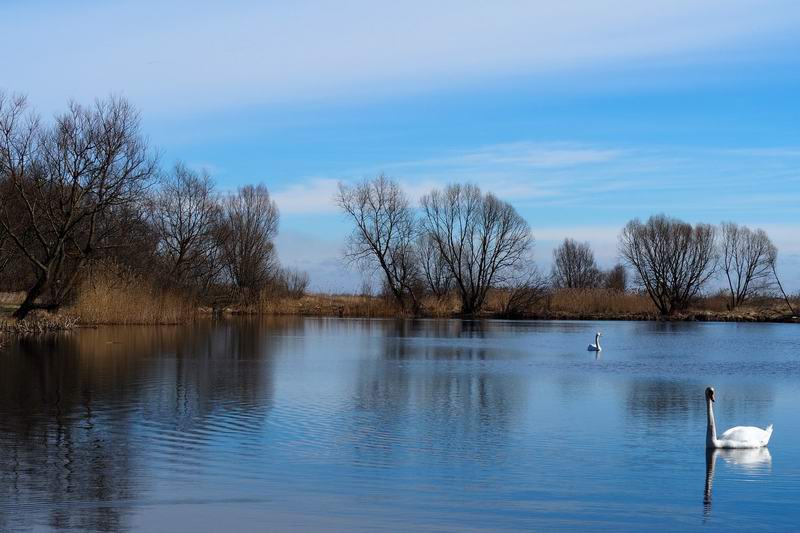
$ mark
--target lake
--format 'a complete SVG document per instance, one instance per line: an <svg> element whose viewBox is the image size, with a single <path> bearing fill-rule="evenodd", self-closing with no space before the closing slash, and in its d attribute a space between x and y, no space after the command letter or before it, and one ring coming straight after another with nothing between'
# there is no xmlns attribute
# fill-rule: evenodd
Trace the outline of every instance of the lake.
<svg viewBox="0 0 800 533"><path fill-rule="evenodd" d="M793 529L800 523L800 327L789 324L412 320L353 320L292 317L211 321L177 327L108 327L7 344L0 352L0 530L196 531L415 530L437 531L518 530ZM720 431L735 425L776 425L768 450L706 454L704 386L715 386L717 424ZM604 350L597 356L585 349L599 328Z"/></svg>

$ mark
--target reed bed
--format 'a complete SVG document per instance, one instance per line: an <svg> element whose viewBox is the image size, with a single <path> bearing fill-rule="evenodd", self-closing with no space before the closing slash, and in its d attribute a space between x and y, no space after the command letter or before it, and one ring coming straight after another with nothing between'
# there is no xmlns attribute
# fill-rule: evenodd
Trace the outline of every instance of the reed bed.
<svg viewBox="0 0 800 533"><path fill-rule="evenodd" d="M72 330L77 326L77 318L73 316L64 314L39 313L35 313L23 320L4 319L0 319L0 346L3 346L7 338L13 336L19 337Z"/></svg>
<svg viewBox="0 0 800 533"><path fill-rule="evenodd" d="M234 309L235 314L296 315L346 317L361 317L365 318L406 316L406 313L401 310L388 298L358 295L309 294L298 297L284 296L278 296L263 292L254 304L240 306Z"/></svg>
<svg viewBox="0 0 800 533"><path fill-rule="evenodd" d="M71 329L77 325L126 324L176 324L188 322L200 314L217 313L240 315L282 315L366 318L412 318L414 314L397 306L392 299L384 296L341 294L308 294L300 296L266 290L250 303L236 303L236 298L227 295L211 307L198 307L197 299L175 291L164 291L133 273L110 264L92 270L80 283L74 303L57 314L38 312L24 321L0 320L0 336L23 335ZM508 311L509 294L501 290L491 291L481 316L488 318L495 317L545 319L617 319L644 320L663 319L646 294L602 289L543 289L521 307ZM792 317L785 302L776 298L761 298L733 311L727 310L727 302L724 292L699 299L692 308L668 318L672 320L800 322L800 318ZM460 316L460 303L456 293L441 298L427 296L422 299L418 316L443 318ZM0 298L11 310L21 299L21 293L1 293ZM800 309L800 298L794 296L791 301Z"/></svg>
<svg viewBox="0 0 800 533"><path fill-rule="evenodd" d="M147 281L136 275L114 266L93 269L85 278L78 288L75 300L67 312L76 317L81 324L95 325L104 324L177 324L190 320L196 312L196 306L194 302L182 295L167 291L160 290Z"/></svg>
<svg viewBox="0 0 800 533"><path fill-rule="evenodd" d="M647 295L638 293L623 292L609 289L560 289L554 291L545 298L542 303L542 311L547 311L557 314L562 314L578 316L595 315L651 315L656 314L657 310Z"/></svg>
<svg viewBox="0 0 800 533"><path fill-rule="evenodd" d="M19 305L24 300L25 296L25 292L19 291L14 292L0 292L0 305Z"/></svg>

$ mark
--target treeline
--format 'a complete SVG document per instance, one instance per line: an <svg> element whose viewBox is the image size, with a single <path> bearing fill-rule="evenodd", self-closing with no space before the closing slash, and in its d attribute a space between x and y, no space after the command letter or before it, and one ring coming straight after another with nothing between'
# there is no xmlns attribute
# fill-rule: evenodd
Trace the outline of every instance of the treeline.
<svg viewBox="0 0 800 533"><path fill-rule="evenodd" d="M732 311L759 296L782 297L792 314L796 312L778 277L776 267L777 249L763 230L755 230L732 223L693 225L665 215L651 216L645 223L634 219L621 230L618 246L620 262L608 271L599 268L590 245L567 238L554 250L550 275L541 274L532 260L533 235L526 222L511 205L472 185L452 184L423 196L417 209L413 206L396 181L382 175L352 186L340 185L337 203L353 224L347 247L347 258L359 264L366 272L380 271L384 290L399 307L418 314L423 299L458 296L461 314L474 315L483 311L489 294L500 295L502 315L523 315L549 294L558 289L592 290L598 288L623 294L630 289L647 295L661 315L672 315L690 308L713 282L722 280L728 291L727 308Z"/></svg>
<svg viewBox="0 0 800 533"><path fill-rule="evenodd" d="M125 99L110 98L85 107L74 103L48 123L29 109L24 98L0 93L0 291L24 291L26 297L13 316L23 318L36 308L56 310L87 294L95 295L95 301L83 301L83 308L93 308L120 279L119 302L105 298L101 305L118 308L136 300L174 295L183 307L257 306L269 299L303 296L310 281L306 273L281 267L274 245L280 214L265 185L247 185L231 193L218 191L211 177L179 163L165 171L141 132L139 114ZM715 283L728 287L727 307L732 310L762 295L778 296L796 314L776 272L777 250L765 232L730 223L692 225L664 215L629 222L619 236L619 264L606 271L599 268L589 244L567 239L554 251L552 271L543 274L532 260L534 237L528 224L510 204L471 184L453 184L427 193L413 206L396 181L383 175L352 185L341 185L335 200L352 223L345 257L368 272L380 272L385 295L407 314L423 314L431 302L457 300L459 314L480 315L490 302L493 311L508 316L522 316L558 289L607 291L608 298L633 291L649 296L658 312L667 316L687 309ZM163 308L152 304L146 313L156 322Z"/></svg>
<svg viewBox="0 0 800 533"><path fill-rule="evenodd" d="M279 211L264 185L247 185L232 193L219 193L210 177L178 163L169 172L160 169L155 153L141 133L139 114L125 99L110 98L85 107L74 103L48 124L30 110L24 97L0 93L0 290L25 290L26 297L13 316L23 318L38 307L54 311L75 298L76 287L95 271L111 269L138 282L180 294L204 305L254 300L266 289L294 294L304 293L309 279L305 273L280 267L274 244L279 225Z"/></svg>
<svg viewBox="0 0 800 533"><path fill-rule="evenodd" d="M382 175L352 186L340 185L336 203L355 225L347 241L347 258L367 269L381 271L385 293L393 298L398 306L412 313L420 312L422 297L427 294L442 298L453 292L459 296L461 314L472 315L482 312L490 290L502 288L515 296L508 301L509 306L520 306L528 296L535 297L540 291L541 279L530 257L533 244L533 237L528 224L511 205L473 185L452 184L441 190L434 190L421 199L421 215L414 209L396 181Z"/></svg>

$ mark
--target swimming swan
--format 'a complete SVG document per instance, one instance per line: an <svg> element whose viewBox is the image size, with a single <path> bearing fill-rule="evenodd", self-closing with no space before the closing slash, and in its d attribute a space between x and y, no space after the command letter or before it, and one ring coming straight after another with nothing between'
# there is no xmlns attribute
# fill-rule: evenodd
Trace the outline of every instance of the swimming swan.
<svg viewBox="0 0 800 533"><path fill-rule="evenodd" d="M770 425L765 429L754 427L737 426L727 430L718 439L716 433L716 428L712 405L715 400L715 390L711 387L707 387L705 393L706 397L708 422L706 436L706 448L757 448L767 446L774 427Z"/></svg>
<svg viewBox="0 0 800 533"><path fill-rule="evenodd" d="M602 350L599 339L602 334L599 332L597 332L595 338L595 343L593 344L589 344L587 348L588 351L594 351L598 352Z"/></svg>

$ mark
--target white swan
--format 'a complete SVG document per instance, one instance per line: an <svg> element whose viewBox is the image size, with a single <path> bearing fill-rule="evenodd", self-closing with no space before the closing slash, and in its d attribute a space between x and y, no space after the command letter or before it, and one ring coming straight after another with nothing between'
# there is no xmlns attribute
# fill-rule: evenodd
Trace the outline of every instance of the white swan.
<svg viewBox="0 0 800 533"><path fill-rule="evenodd" d="M599 332L597 332L595 338L595 343L593 344L589 344L587 348L588 351L594 351L598 352L602 350L602 348L600 344L600 336L603 335Z"/></svg>
<svg viewBox="0 0 800 533"><path fill-rule="evenodd" d="M727 430L717 439L716 428L712 405L715 400L715 390L711 387L707 387L705 392L707 407L707 416L708 422L706 436L706 448L757 448L767 446L774 427L770 425L765 429L754 427L737 426Z"/></svg>

